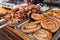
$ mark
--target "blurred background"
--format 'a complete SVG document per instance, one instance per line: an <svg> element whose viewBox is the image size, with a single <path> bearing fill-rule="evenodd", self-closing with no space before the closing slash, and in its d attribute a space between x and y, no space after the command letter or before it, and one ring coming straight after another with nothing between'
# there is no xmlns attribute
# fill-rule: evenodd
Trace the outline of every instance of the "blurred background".
<svg viewBox="0 0 60 40"><path fill-rule="evenodd" d="M0 3L3 2L15 3L16 4L21 3L25 0L0 0ZM56 3L60 4L60 0L44 0L44 2L49 2Z"/></svg>

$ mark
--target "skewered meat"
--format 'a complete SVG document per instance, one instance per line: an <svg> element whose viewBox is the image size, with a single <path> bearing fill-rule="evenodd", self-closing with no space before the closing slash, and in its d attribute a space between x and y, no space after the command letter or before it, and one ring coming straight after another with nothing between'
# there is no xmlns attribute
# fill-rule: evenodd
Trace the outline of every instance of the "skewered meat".
<svg viewBox="0 0 60 40"><path fill-rule="evenodd" d="M32 12L33 11L30 11L26 14L30 15Z"/></svg>
<svg viewBox="0 0 60 40"><path fill-rule="evenodd" d="M44 18L45 16L41 14L35 13L34 12L31 16L32 19L36 20L40 20Z"/></svg>
<svg viewBox="0 0 60 40"><path fill-rule="evenodd" d="M52 32L56 32L59 28L60 24L60 20L56 18L52 17L47 17L41 20L41 26L46 29Z"/></svg>
<svg viewBox="0 0 60 40"><path fill-rule="evenodd" d="M25 11L27 12L29 10L28 7L25 7Z"/></svg>
<svg viewBox="0 0 60 40"><path fill-rule="evenodd" d="M24 13L27 13L29 15L32 13L38 12L40 10L40 6L35 5L31 5L29 6L24 6L14 9L13 9L9 12L7 12L9 13L5 15L4 18L11 24L17 23L24 20L25 18L26 20L26 14ZM36 7L35 8L35 6L36 6Z"/></svg>
<svg viewBox="0 0 60 40"><path fill-rule="evenodd" d="M12 10L15 11L15 12L20 10L18 9L20 8L17 8Z"/></svg>
<svg viewBox="0 0 60 40"><path fill-rule="evenodd" d="M40 6L38 5L35 6L35 7L38 12L40 10Z"/></svg>
<svg viewBox="0 0 60 40"><path fill-rule="evenodd" d="M35 13L38 11L36 9L32 9L32 12Z"/></svg>
<svg viewBox="0 0 60 40"><path fill-rule="evenodd" d="M40 11L40 6L36 5L31 5L30 7L29 5L29 10L33 12L31 13L35 13L39 11Z"/></svg>
<svg viewBox="0 0 60 40"><path fill-rule="evenodd" d="M40 10L40 6L36 5L31 5L29 6L25 6L19 7L19 10L23 13L24 12L28 14L29 15L32 13L38 13ZM30 14L30 12L31 12L31 13Z"/></svg>
<svg viewBox="0 0 60 40"><path fill-rule="evenodd" d="M35 40L51 40L52 36L52 33L46 30L42 29L40 29L40 30L34 33L33 32L33 36L37 39Z"/></svg>
<svg viewBox="0 0 60 40"><path fill-rule="evenodd" d="M5 16L4 17L8 22L10 24L15 24L24 20L25 18L26 20L26 14L25 14L20 11L15 12L14 10L10 12Z"/></svg>
<svg viewBox="0 0 60 40"><path fill-rule="evenodd" d="M25 33L32 33L37 31L42 27L40 25L36 25L38 24L31 22L33 23L28 23L24 25L21 27L21 31Z"/></svg>

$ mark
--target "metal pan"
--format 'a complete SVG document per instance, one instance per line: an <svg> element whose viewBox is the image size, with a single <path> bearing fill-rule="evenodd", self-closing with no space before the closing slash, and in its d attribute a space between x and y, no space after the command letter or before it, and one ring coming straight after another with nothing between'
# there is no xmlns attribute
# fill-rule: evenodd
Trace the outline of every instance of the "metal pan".
<svg viewBox="0 0 60 40"><path fill-rule="evenodd" d="M60 36L60 28L56 33L52 39L53 40L57 40Z"/></svg>
<svg viewBox="0 0 60 40"><path fill-rule="evenodd" d="M4 24L0 25L0 28L6 27L8 25L12 27L14 27L19 24L20 24L26 20L31 18L26 18L26 19L16 24L12 25L9 24L5 19L1 19L0 22L0 23L5 22Z"/></svg>
<svg viewBox="0 0 60 40"><path fill-rule="evenodd" d="M21 30L21 26L25 24L26 23L30 22L32 20L30 19L27 20L16 26L15 25L15 29L17 29L17 31L18 31L27 37L31 39L29 40L34 40L36 38L32 38L27 34L23 33ZM60 29L55 33L52 34L54 35L53 38L50 40L57 40L60 35Z"/></svg>
<svg viewBox="0 0 60 40"><path fill-rule="evenodd" d="M27 19L27 20L16 26L15 25L15 29L24 35L31 40L33 40L35 39L29 36L28 35L28 34L23 33L21 30L21 26L25 24L26 23L27 23L32 19Z"/></svg>

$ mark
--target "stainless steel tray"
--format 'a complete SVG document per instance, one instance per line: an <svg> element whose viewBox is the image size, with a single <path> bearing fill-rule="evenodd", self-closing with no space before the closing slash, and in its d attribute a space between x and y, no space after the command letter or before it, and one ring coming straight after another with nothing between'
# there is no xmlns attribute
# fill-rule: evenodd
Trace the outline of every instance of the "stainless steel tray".
<svg viewBox="0 0 60 40"><path fill-rule="evenodd" d="M52 39L53 40L58 40L58 39L60 36L60 28L56 33Z"/></svg>
<svg viewBox="0 0 60 40"><path fill-rule="evenodd" d="M26 23L30 22L31 20L32 19L27 19L27 20L16 26L14 28L18 30L16 31L18 31L27 37L31 39L29 40L34 40L36 38L32 38L27 34L23 33L21 30L21 26L25 24ZM57 39L60 35L60 29L55 33L53 33L53 36L51 40L57 40Z"/></svg>
<svg viewBox="0 0 60 40"><path fill-rule="evenodd" d="M31 18L27 17L26 19L16 24L12 25L9 24L5 19L1 19L0 22L1 23L5 21L5 23L1 25L0 24L0 28L6 27L8 25L12 27L14 27L19 24L20 24L26 20Z"/></svg>
<svg viewBox="0 0 60 40"><path fill-rule="evenodd" d="M33 40L35 39L29 36L28 35L28 34L23 33L20 29L23 24L24 26L24 24L29 22L30 20L31 19L27 19L27 20L16 26L15 25L15 29L24 35L31 40Z"/></svg>

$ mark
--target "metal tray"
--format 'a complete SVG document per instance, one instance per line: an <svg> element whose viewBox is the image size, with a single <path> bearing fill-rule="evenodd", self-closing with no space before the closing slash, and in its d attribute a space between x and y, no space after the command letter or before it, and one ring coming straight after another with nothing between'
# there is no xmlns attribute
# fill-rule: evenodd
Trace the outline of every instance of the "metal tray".
<svg viewBox="0 0 60 40"><path fill-rule="evenodd" d="M5 23L1 25L0 24L0 28L6 27L8 25L12 27L16 27L15 26L20 24L28 19L30 19L28 16L26 19L16 24L12 25L9 24L5 19L1 19L0 22L1 24L3 22ZM4 22L4 21L5 21L5 22Z"/></svg>
<svg viewBox="0 0 60 40"><path fill-rule="evenodd" d="M60 36L60 28L56 33L52 39L53 40L58 40L58 39Z"/></svg>
<svg viewBox="0 0 60 40"><path fill-rule="evenodd" d="M24 24L29 22L30 20L31 19L27 19L27 20L16 26L14 28L21 33L31 40L33 40L35 39L29 36L27 36L29 35L24 33L20 30L22 25L24 25Z"/></svg>
<svg viewBox="0 0 60 40"><path fill-rule="evenodd" d="M32 38L27 34L25 34L25 33L21 31L21 26L25 24L26 23L30 22L32 20L30 19L27 20L20 24L16 26L15 25L15 29L17 29L17 31L18 31L27 37L31 39L29 40L34 40L36 38ZM60 35L60 29L55 33L53 33L53 38L50 40L57 40L57 39Z"/></svg>

